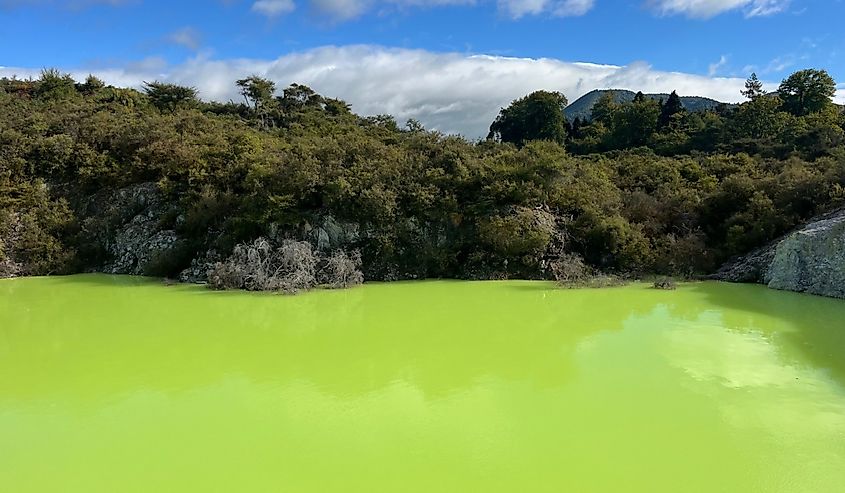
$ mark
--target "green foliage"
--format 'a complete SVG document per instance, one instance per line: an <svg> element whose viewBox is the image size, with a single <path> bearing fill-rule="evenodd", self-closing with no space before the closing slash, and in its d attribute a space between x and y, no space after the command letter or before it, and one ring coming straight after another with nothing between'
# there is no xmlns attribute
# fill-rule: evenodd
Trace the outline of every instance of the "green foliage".
<svg viewBox="0 0 845 493"><path fill-rule="evenodd" d="M61 100L76 95L75 82L70 74L64 74L56 69L43 69L36 85L36 96L41 99L48 100Z"/></svg>
<svg viewBox="0 0 845 493"><path fill-rule="evenodd" d="M750 77L746 81L744 90L740 91L743 96L752 101L756 99L765 94L762 83L758 78L756 73L752 73Z"/></svg>
<svg viewBox="0 0 845 493"><path fill-rule="evenodd" d="M144 83L144 91L152 105L159 109L160 111L174 113L177 109L193 107L198 104L198 92L195 88L154 81Z"/></svg>
<svg viewBox="0 0 845 493"><path fill-rule="evenodd" d="M685 109L676 91L672 91L672 92L667 100L660 108L660 113L658 123L659 127L664 128L669 126L673 121L678 119L677 116L681 113L685 111Z"/></svg>
<svg viewBox="0 0 845 493"><path fill-rule="evenodd" d="M151 254L146 273L171 276L210 250L225 259L238 244L249 244L259 237L327 242L328 251L361 251L360 263L368 280L420 277L553 277L576 277L596 274L654 273L685 277L713 271L723 260L771 240L814 214L845 203L845 118L839 108L828 103L815 110L788 112L781 94L759 95L734 108L698 113L681 110L675 93L663 105L642 96L621 105L604 96L595 106L592 122L573 121L567 136L561 110L565 100L561 94L541 91L514 101L491 125L493 139L476 142L427 130L412 120L402 129L392 116L358 117L344 101L322 97L306 86L293 84L276 97L273 82L253 76L236 82L247 104L200 103L194 89L159 83L149 83L144 91L108 87L92 77L78 85L53 71L36 81L0 80L0 264L22 266L25 273L54 273L96 268L108 261L110 243L143 206L102 202L139 183L157 190L164 206L155 223L179 236L171 250ZM333 270L346 272L358 259L337 257Z"/></svg>
<svg viewBox="0 0 845 493"><path fill-rule="evenodd" d="M832 77L824 70L806 69L797 72L791 75L781 83L778 92L783 100L785 109L796 116L802 116L823 110L830 103L836 91L836 84Z"/></svg>
<svg viewBox="0 0 845 493"><path fill-rule="evenodd" d="M537 91L527 96L513 101L509 107L502 109L496 119L491 125L488 139L495 139L520 146L532 140L546 140L563 144L566 138L565 127L565 117L563 111L567 104L567 98L559 92Z"/></svg>

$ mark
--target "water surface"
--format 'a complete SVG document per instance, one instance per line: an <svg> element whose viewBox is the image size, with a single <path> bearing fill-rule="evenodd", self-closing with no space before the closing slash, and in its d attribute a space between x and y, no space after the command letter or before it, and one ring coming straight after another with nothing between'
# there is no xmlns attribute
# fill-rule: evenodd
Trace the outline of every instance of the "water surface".
<svg viewBox="0 0 845 493"><path fill-rule="evenodd" d="M845 302L746 286L711 283L689 284L671 293L640 285L600 290L563 290L538 282L427 282L374 284L346 291L320 291L292 297L214 292L191 286L166 287L147 279L90 275L61 278L36 278L0 281L0 491L17 492L541 492L845 492Z"/></svg>

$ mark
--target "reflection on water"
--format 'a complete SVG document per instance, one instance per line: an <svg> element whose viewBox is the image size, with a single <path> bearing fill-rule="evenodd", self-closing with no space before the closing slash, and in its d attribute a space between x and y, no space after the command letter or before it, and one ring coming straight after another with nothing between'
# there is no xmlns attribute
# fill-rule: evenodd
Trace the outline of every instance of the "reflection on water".
<svg viewBox="0 0 845 493"><path fill-rule="evenodd" d="M168 287L140 278L94 276L0 281L0 491L614 491L839 492L845 484L845 302L767 290L759 287L702 283L663 293L641 285L601 290L561 290L536 282L430 282L375 284L347 291L316 292L294 297L214 292L191 286Z"/></svg>

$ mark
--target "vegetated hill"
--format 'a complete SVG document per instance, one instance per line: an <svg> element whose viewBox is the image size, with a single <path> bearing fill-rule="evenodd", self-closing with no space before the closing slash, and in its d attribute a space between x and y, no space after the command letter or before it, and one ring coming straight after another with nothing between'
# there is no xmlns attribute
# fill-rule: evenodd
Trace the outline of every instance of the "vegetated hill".
<svg viewBox="0 0 845 493"><path fill-rule="evenodd" d="M613 92L618 103L624 103L633 101L636 93L629 90L619 90L612 89L608 90L594 90L586 94L567 106L564 112L569 121L579 118L582 120L591 120L593 106L600 98L604 94L608 92ZM726 104L709 98L694 96L681 96L681 102L688 111L703 111L718 107L719 105ZM663 99L664 101L668 99L669 94L647 94L644 95L655 100Z"/></svg>

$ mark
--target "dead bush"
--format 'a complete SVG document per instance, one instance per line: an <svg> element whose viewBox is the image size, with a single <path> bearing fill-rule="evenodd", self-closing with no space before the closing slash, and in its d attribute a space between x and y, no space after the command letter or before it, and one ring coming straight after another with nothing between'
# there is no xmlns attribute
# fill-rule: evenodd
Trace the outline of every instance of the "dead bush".
<svg viewBox="0 0 845 493"><path fill-rule="evenodd" d="M557 258L549 262L548 267L551 272L554 279L562 286L574 288L599 288L620 286L624 285L628 282L623 278L615 275L605 274L594 269L586 264L581 256L576 254L568 254L564 253Z"/></svg>
<svg viewBox="0 0 845 493"><path fill-rule="evenodd" d="M653 284L653 288L663 290L675 290L677 287L676 283L672 279L668 278L662 278L657 280Z"/></svg>
<svg viewBox="0 0 845 493"><path fill-rule="evenodd" d="M574 254L563 253L557 258L548 262L548 267L554 279L561 284L567 284L580 283L584 282L590 278L592 274L592 269L586 264L581 256Z"/></svg>
<svg viewBox="0 0 845 493"><path fill-rule="evenodd" d="M316 284L316 268L318 259L309 243L286 239L279 248L274 248L266 238L259 238L250 243L240 244L235 247L231 256L224 261L216 263L209 273L209 285L215 289L244 289L252 291L279 291L287 293L293 293L313 288Z"/></svg>
<svg viewBox="0 0 845 493"><path fill-rule="evenodd" d="M320 275L321 284L329 288L336 289L352 287L363 283L363 274L361 270L362 260L360 251L354 251L349 254L342 250L337 250L326 258L322 269Z"/></svg>
<svg viewBox="0 0 845 493"><path fill-rule="evenodd" d="M330 288L344 288L363 283L361 256L357 251L350 254L339 250L326 258L321 258L307 241L284 240L277 249L266 238L258 238L252 242L237 245L230 256L224 262L217 262L208 274L209 286L214 289L243 289L253 291L277 291L291 294L311 289L317 286L318 282Z"/></svg>

